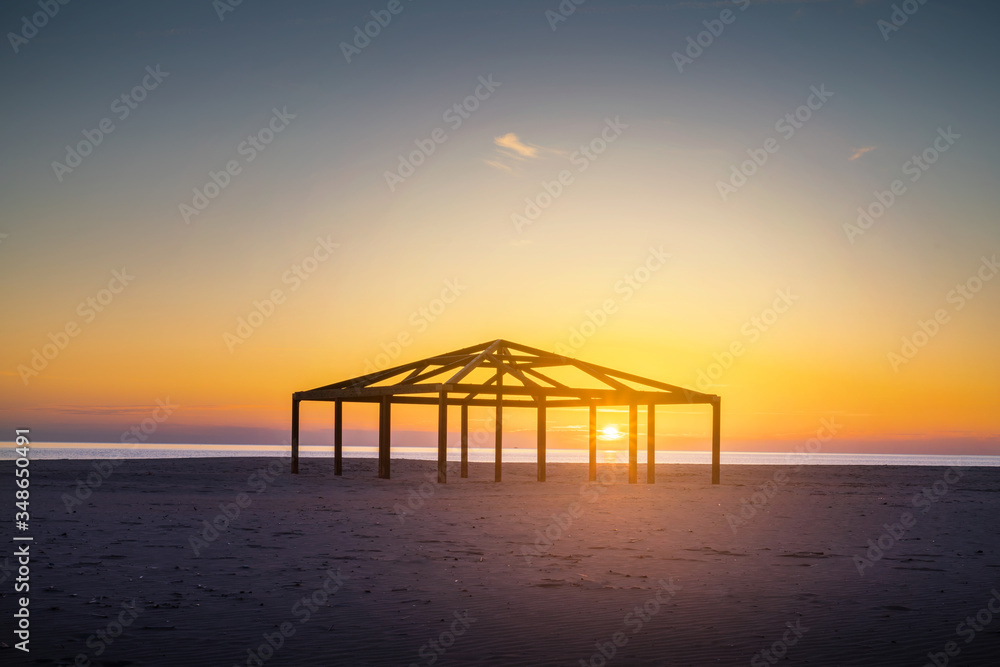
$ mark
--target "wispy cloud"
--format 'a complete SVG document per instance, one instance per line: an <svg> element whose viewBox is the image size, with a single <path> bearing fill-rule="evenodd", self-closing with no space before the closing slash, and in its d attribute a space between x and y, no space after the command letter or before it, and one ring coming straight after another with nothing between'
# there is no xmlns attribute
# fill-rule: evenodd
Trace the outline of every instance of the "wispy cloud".
<svg viewBox="0 0 1000 667"><path fill-rule="evenodd" d="M569 153L563 150L547 147L524 141L515 133L511 132L504 135L495 137L493 141L494 151L492 155L484 160L487 165L509 173L518 173L515 167L527 162L553 156L564 156Z"/></svg>
<svg viewBox="0 0 1000 667"><path fill-rule="evenodd" d="M875 150L876 146L864 146L864 147L853 149L854 151L848 160L853 161L858 159L867 153Z"/></svg>
<svg viewBox="0 0 1000 667"><path fill-rule="evenodd" d="M533 158L538 157L539 150L537 146L525 144L515 133L509 133L494 139L494 144L507 154L518 159Z"/></svg>
<svg viewBox="0 0 1000 667"><path fill-rule="evenodd" d="M505 171L509 173L514 173L514 170L509 166L497 160L491 160L488 159L484 160L485 164L498 169Z"/></svg>

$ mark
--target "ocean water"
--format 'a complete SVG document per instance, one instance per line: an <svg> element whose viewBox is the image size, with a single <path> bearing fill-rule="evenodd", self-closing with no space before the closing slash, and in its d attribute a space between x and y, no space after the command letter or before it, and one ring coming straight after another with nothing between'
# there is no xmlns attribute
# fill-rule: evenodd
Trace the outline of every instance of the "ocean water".
<svg viewBox="0 0 1000 667"><path fill-rule="evenodd" d="M289 445L171 445L161 444L127 447L114 443L33 443L30 447L30 458L34 460L57 459L100 459L113 458L138 459L228 457L279 457L289 455ZM1000 467L1000 456L964 455L913 455L828 453L802 454L791 452L732 452L722 451L721 462L726 465L859 465ZM710 464L710 451L657 450L656 463L669 464ZM395 446L392 451L392 458L423 460L437 460L437 450L433 447L415 447ZM588 451L581 449L549 448L546 454L547 462L588 462ZM504 448L503 455L504 462L535 462L535 450L527 448ZM344 458L377 458L377 448L371 446L344 446ZM333 457L333 446L300 446L300 457ZM627 461L627 450L609 450L598 448L598 462ZM469 448L469 460L476 462L493 462L494 448ZM13 443L6 443L0 451L0 460L11 460L17 457ZM459 461L459 448L448 448L448 461ZM639 463L646 463L645 449L640 446L638 454Z"/></svg>

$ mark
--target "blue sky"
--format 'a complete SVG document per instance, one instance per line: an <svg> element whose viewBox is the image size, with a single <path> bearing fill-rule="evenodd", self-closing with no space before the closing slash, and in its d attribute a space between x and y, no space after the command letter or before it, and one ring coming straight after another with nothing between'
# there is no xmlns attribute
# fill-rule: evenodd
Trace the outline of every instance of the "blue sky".
<svg viewBox="0 0 1000 667"><path fill-rule="evenodd" d="M861 413L853 377L883 402L859 416L858 438L926 434L995 439L1000 424L983 415L976 401L998 356L992 341L1000 316L995 295L976 300L921 356L899 369L886 358L999 243L996 8L991 2L897 3L869 0L718 2L585 2L553 28L546 12L559 11L559 2L401 2L388 24L348 64L342 47L389 2L243 2L221 18L213 2L68 2L14 53L10 37L40 6L18 0L0 10L3 95L0 267L5 312L18 314L3 353L4 423L29 415L99 439L118 428L97 407L150 405L157 396L183 396L194 412L177 420L220 441L247 439L245 428L284 429L287 392L357 375L449 279L464 279L470 289L410 351L407 359L502 336L551 350L600 298L655 245L669 248L675 263L578 354L622 368L639 353L668 359L643 372L688 385L778 289L795 286L804 304L718 387L739 396L731 421L734 437L768 439L761 415L776 409L796 382L818 387L775 433L809 433L822 413ZM18 368L123 264L140 277L69 349L26 385ZM344 251L316 271L251 341L229 350L223 338L262 296L284 287L283 272L310 253L320 237L334 239ZM870 230L852 240L845 229L883 191L947 128L959 137ZM60 182L52 167L106 117L115 128ZM615 118L628 129L584 172L569 158ZM565 169L574 183L524 231L511 223ZM219 195L189 223L180 209L232 160L240 168ZM438 127L447 139L393 190L385 177ZM726 200L718 187L771 137L779 149ZM789 139L775 125L822 86L833 93ZM143 81L149 67L168 73L124 119L117 118L111 104ZM500 84L454 129L443 113L475 93L482 76ZM267 126L277 109L288 123L251 162L239 149ZM673 57L708 28L725 27L681 72ZM940 387L962 388L958 397L911 425L906 405L932 405ZM891 33L878 26L903 5L916 10Z"/></svg>

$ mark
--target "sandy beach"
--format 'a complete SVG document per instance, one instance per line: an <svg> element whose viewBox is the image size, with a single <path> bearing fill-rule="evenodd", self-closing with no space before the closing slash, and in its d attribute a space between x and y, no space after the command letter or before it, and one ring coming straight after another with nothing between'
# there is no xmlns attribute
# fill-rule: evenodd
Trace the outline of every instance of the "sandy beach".
<svg viewBox="0 0 1000 667"><path fill-rule="evenodd" d="M92 488L94 461L37 461L32 464L31 653L15 650L10 618L15 608L13 547L4 554L2 663L6 665L679 665L773 665L993 665L1000 648L1000 605L996 519L1000 503L1000 469L732 466L723 469L723 485L712 487L707 466L658 465L656 485L627 485L625 465L602 465L600 481L587 484L585 465L549 464L547 483L537 483L532 464L508 464L502 484L492 483L492 464L472 464L470 479L459 479L455 465L448 486L433 485L433 462L394 460L392 480L376 480L375 461L347 459L343 477L336 478L330 459L304 459L300 476L291 476L285 459L126 460ZM79 479L91 494L83 501L74 493ZM13 474L4 474L2 485L13 496Z"/></svg>

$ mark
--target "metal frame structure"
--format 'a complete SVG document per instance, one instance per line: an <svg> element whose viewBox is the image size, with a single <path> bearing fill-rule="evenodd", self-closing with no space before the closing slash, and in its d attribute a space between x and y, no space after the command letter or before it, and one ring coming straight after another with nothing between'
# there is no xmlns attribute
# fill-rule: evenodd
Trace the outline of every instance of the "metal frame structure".
<svg viewBox="0 0 1000 667"><path fill-rule="evenodd" d="M502 480L502 419L504 407L524 407L537 409L537 480L546 481L546 410L557 408L589 408L589 481L597 480L597 411L599 406L629 406L629 483L637 483L637 443L638 405L647 405L647 483L655 483L655 406L677 404L710 404L713 411L712 458L712 484L720 484L720 436L721 398L499 339L291 395L292 397L291 473L299 473L299 410L301 401L334 402L334 473L341 476L343 452L343 402L379 403L378 478L390 478L390 417L392 404L438 405L438 441L437 482L447 483L447 460L448 406L461 406L461 478L468 477L468 411L470 406L496 407L494 481ZM547 368L576 368L597 382L598 388L571 387L546 374ZM491 378L479 383L466 381L471 372L487 369Z"/></svg>

